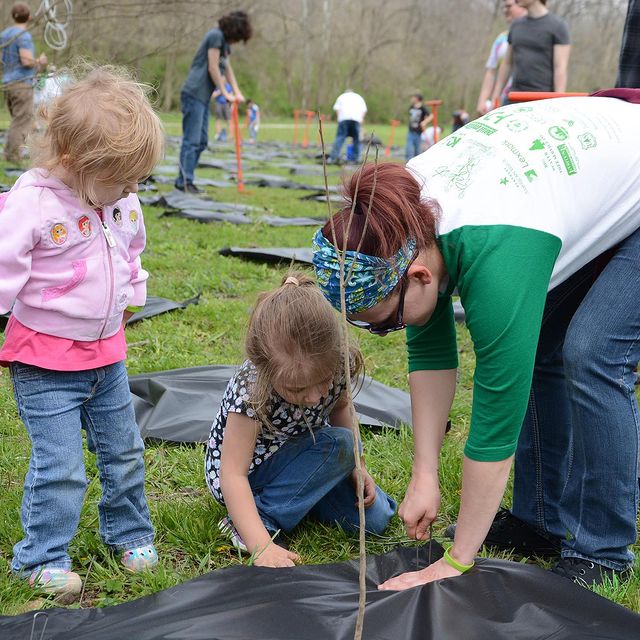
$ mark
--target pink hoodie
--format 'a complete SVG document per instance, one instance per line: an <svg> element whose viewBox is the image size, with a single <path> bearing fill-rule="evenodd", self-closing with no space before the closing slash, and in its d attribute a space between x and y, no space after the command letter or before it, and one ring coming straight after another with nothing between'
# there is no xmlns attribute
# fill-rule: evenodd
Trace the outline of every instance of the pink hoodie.
<svg viewBox="0 0 640 640"><path fill-rule="evenodd" d="M114 335L120 328L123 313L128 305L141 306L145 304L147 272L142 269L139 257L145 245L145 230L138 196L133 194L104 209L102 221L98 212L83 205L63 182L39 169L33 169L20 177L5 198L0 214L0 314L10 310L18 321L30 329L53 336L83 341L93 341Z"/></svg>

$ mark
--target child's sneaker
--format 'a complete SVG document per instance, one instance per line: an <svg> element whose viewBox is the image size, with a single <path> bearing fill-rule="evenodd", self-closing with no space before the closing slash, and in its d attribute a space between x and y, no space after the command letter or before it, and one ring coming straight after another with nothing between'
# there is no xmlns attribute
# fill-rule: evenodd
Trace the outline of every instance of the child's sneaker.
<svg viewBox="0 0 640 640"><path fill-rule="evenodd" d="M156 566L158 562L158 555L153 544L145 546L129 549L123 552L120 560L122 565L127 569L133 572L141 572L149 570Z"/></svg>
<svg viewBox="0 0 640 640"><path fill-rule="evenodd" d="M62 601L73 601L78 594L80 594L82 587L82 580L78 574L67 569L59 568L44 568L37 571L32 572L29 579L30 586L39 588L49 594L55 594L56 598Z"/></svg>
<svg viewBox="0 0 640 640"><path fill-rule="evenodd" d="M230 539L232 546L241 552L248 553L248 550L244 542L228 516L226 516L218 522L218 527L221 532Z"/></svg>

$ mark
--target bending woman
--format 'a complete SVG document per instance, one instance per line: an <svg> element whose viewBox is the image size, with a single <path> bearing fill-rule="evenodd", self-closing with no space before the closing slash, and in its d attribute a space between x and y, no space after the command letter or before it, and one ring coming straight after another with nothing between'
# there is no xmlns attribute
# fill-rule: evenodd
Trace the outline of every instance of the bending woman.
<svg viewBox="0 0 640 640"><path fill-rule="evenodd" d="M628 570L634 562L630 546L636 541L639 421L633 371L640 354L640 106L610 97L556 99L500 108L476 120L404 166L381 164L367 221L367 209L374 181L374 166L364 166L356 195L357 173L346 188L348 199L357 199L347 241L347 267L356 262L345 300L350 321L379 335L406 327L415 452L411 480L399 512L410 536L423 540L439 509L438 457L456 387L457 349L451 297L457 287L476 355L471 426L464 452L461 504L453 545L443 559L422 570L391 579L381 588L400 589L461 574L472 565L483 541L529 555L562 553L553 572L589 584ZM329 221L314 237L314 263L319 284L330 301L339 309L339 268ZM497 514L515 454L513 509ZM337 247L343 248L351 205L334 215Z"/></svg>

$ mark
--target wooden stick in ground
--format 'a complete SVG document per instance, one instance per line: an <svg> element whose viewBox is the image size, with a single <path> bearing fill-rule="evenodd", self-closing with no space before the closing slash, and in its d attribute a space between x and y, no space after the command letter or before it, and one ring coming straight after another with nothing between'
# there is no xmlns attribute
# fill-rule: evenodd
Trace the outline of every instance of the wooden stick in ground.
<svg viewBox="0 0 640 640"><path fill-rule="evenodd" d="M323 161L323 172L333 244L339 257L340 277L340 305L342 321L343 349L346 393L352 416L355 465L356 469L359 522L359 600L354 635L354 640L361 640L363 628L366 599L366 557L365 534L364 483L360 453L360 439L357 419L353 406L351 388L351 374L348 324L346 317L346 292L345 263L348 237L355 208L362 169L368 158L371 140L367 146L363 162L357 180L347 227L344 231L343 250L339 249L329 195L322 121L319 118L319 129ZM373 195L372 191L365 219L365 231ZM377 147L376 149L376 173L377 171ZM358 247L363 243L361 236ZM349 275L353 272L350 268Z"/></svg>

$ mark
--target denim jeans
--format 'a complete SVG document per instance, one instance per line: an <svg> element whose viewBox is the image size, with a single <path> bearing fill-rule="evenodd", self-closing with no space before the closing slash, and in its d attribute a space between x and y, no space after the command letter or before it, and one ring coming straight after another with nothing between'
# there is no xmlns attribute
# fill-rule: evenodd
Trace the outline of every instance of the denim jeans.
<svg viewBox="0 0 640 640"><path fill-rule="evenodd" d="M405 157L407 161L420 154L422 149L422 142L421 133L410 130L409 129L407 137L405 153Z"/></svg>
<svg viewBox="0 0 640 640"><path fill-rule="evenodd" d="M202 152L207 148L208 142L209 114L209 105L204 103L188 94L182 92L180 98L181 103L183 136L180 150L179 163L179 173L174 186L182 188L186 184L193 183L195 170Z"/></svg>
<svg viewBox="0 0 640 640"><path fill-rule="evenodd" d="M353 142L353 151L354 161L358 163L360 152L360 123L354 120L343 120L338 123L336 137L329 158L330 162L338 162L341 157L342 149L347 137L351 138Z"/></svg>
<svg viewBox="0 0 640 640"><path fill-rule="evenodd" d="M260 517L268 530L290 531L308 514L323 522L336 523L346 530L356 530L359 526L357 499L350 477L355 465L353 449L353 436L351 430L340 427L324 427L314 433L315 441L311 434L298 436L288 441L272 456L265 461L249 475L249 480ZM382 534L396 509L396 502L377 487L376 501L365 511L367 532Z"/></svg>
<svg viewBox="0 0 640 640"><path fill-rule="evenodd" d="M635 378L633 370L640 357L640 229L619 244L608 263L602 257L594 260L548 294L537 353L529 404L516 452L513 514L539 529L562 539L562 557L584 558L618 571L630 566L634 558L628 547L637 541L639 418L634 386Z"/></svg>
<svg viewBox="0 0 640 640"><path fill-rule="evenodd" d="M29 467L25 480L21 515L24 538L14 546L13 571L34 571L43 568L70 568L71 562L67 551L69 543L77 529L87 484L83 459L82 428L86 431L88 449L96 455L102 491L102 496L98 506L100 534L104 542L116 551L151 544L154 534L144 493L144 448L135 419L126 369L123 361L106 367L86 371L60 372L17 363L11 363L11 372L18 409L31 440L32 448Z"/></svg>

